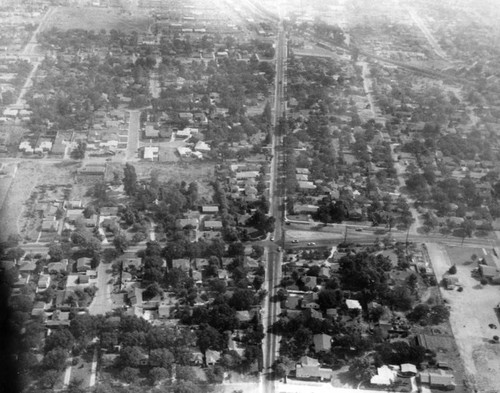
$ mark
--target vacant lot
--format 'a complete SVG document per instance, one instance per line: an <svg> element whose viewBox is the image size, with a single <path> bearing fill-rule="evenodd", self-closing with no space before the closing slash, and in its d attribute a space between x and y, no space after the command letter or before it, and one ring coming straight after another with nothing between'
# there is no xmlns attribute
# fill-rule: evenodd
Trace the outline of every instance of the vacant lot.
<svg viewBox="0 0 500 393"><path fill-rule="evenodd" d="M107 31L114 29L119 31L128 32L134 31L141 32L147 31L148 26L152 23L146 15L136 14L133 15L128 12L115 8L96 8L62 7L58 7L50 16L44 24L44 31L54 27L64 30L73 29L81 29L99 31L104 28Z"/></svg>
<svg viewBox="0 0 500 393"><path fill-rule="evenodd" d="M144 178L148 177L155 171L159 177L159 181L165 182L172 181L178 183L183 181L188 184L195 181L198 182L199 197L210 203L213 193L213 187L209 184L215 179L214 172L214 167L213 163L202 161L194 161L190 163L180 162L176 163L142 162L132 163L135 168L138 178Z"/></svg>
<svg viewBox="0 0 500 393"><path fill-rule="evenodd" d="M427 244L429 254L439 282L452 264L449 254L457 267L457 272L456 276L463 287L463 292L447 290L441 287L441 294L450 306L450 324L466 370L465 377L479 392L500 391L500 380L497 375L500 368L500 345L491 342L493 336L499 334L497 330L490 328L490 324L500 325L493 307L498 303L499 287L488 285L482 286L477 279L472 277L471 272L475 265L471 261L471 254L481 255L483 249L460 247L446 247L435 244Z"/></svg>

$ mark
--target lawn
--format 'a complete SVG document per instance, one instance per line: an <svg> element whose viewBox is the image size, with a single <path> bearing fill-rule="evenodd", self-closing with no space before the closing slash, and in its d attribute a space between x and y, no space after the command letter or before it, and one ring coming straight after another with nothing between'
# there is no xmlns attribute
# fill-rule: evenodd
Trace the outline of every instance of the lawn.
<svg viewBox="0 0 500 393"><path fill-rule="evenodd" d="M137 14L131 15L130 13L117 8L99 8L89 7L85 8L75 7L58 7L50 16L44 25L44 30L48 30L54 27L64 30L73 29L81 29L99 31L104 28L107 31L114 29L119 31L128 32L136 31L139 32L145 32L151 22L150 18L146 15Z"/></svg>

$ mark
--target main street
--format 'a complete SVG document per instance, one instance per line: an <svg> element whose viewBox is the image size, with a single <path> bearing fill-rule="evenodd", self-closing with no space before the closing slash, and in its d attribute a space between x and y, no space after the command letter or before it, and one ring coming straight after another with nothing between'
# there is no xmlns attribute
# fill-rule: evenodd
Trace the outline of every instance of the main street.
<svg viewBox="0 0 500 393"><path fill-rule="evenodd" d="M275 229L272 238L279 244L284 244L283 219L283 201L284 195L283 190L278 183L280 166L282 158L279 149L281 138L276 132L279 119L283 116L285 109L284 99L285 87L286 47L285 33L280 22L276 50L275 96L273 124L275 131L272 138L273 159L271 164L270 193L270 215L275 218ZM279 303L273 301L276 294L281 277L281 263L283 250L274 243L266 246L267 263L266 276L266 287L268 294L264 308L263 323L265 331L275 322L280 311ZM275 360L279 350L279 337L273 334L266 334L263 344L263 391L267 393L275 390L274 381L266 377Z"/></svg>

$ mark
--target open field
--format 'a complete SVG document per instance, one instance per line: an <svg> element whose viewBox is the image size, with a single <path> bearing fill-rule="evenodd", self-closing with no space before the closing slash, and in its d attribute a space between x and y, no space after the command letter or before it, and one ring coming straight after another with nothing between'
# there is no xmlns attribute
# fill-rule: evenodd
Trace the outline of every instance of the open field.
<svg viewBox="0 0 500 393"><path fill-rule="evenodd" d="M472 277L471 272L476 265L471 262L470 256L474 253L480 257L483 250L475 248L455 247L446 247L435 244L427 244L428 251L438 282L452 265L451 259L456 264L457 270L456 276L463 287L462 292L440 288L442 297L450 305L450 323L462 359L465 367L465 377L477 392L500 392L500 380L497 375L500 368L500 345L491 343L492 337L499 332L489 327L489 324L499 325L499 321L493 308L499 301L500 288L497 286L481 285L477 279ZM457 384L461 382L457 379Z"/></svg>
<svg viewBox="0 0 500 393"><path fill-rule="evenodd" d="M136 14L133 15L128 12L115 8L96 8L86 7L83 13L82 8L74 7L57 7L44 24L44 31L54 27L62 30L75 29L82 29L98 31L104 29L107 31L114 29L119 31L128 32L134 31L141 32L147 31L148 27L152 22L146 15Z"/></svg>
<svg viewBox="0 0 500 393"><path fill-rule="evenodd" d="M153 171L158 173L159 181L171 181L179 183L183 181L188 184L194 181L198 182L199 192L200 198L205 198L209 203L213 194L213 187L208 183L214 179L214 164L204 161L196 161L188 163L179 162L174 164L170 163L146 162L133 162L138 178L142 178L149 177Z"/></svg>

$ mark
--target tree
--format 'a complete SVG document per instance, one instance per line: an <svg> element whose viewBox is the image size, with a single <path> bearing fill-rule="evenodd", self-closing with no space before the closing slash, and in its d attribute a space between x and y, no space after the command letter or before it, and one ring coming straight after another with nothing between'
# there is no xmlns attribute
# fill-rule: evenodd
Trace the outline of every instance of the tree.
<svg viewBox="0 0 500 393"><path fill-rule="evenodd" d="M196 333L197 337L197 344L201 352L204 353L208 349L219 350L223 349L224 343L224 337L221 333L211 326L207 324L202 324L200 328Z"/></svg>
<svg viewBox="0 0 500 393"><path fill-rule="evenodd" d="M44 372L42 377L40 381L42 385L43 386L47 388L53 389L58 380L59 380L60 372L56 370L48 370Z"/></svg>
<svg viewBox="0 0 500 393"><path fill-rule="evenodd" d="M457 273L457 269L455 264L454 264L448 269L448 273L452 275L456 274Z"/></svg>
<svg viewBox="0 0 500 393"><path fill-rule="evenodd" d="M133 367L137 367L141 365L141 361L143 357L143 352L139 346L130 346L123 348L120 352L119 359L118 361L121 366L127 368Z"/></svg>
<svg viewBox="0 0 500 393"><path fill-rule="evenodd" d="M118 253L123 254L124 252L128 247L128 241L125 234L121 233L119 233L119 234L115 236L113 240L113 244L115 248Z"/></svg>
<svg viewBox="0 0 500 393"><path fill-rule="evenodd" d="M442 323L448 320L450 315L450 311L449 310L446 306L442 305L436 305L431 308L431 309L428 317L431 324L437 324Z"/></svg>
<svg viewBox="0 0 500 393"><path fill-rule="evenodd" d="M85 142L82 142L80 141L75 149L72 150L70 155L72 156L70 157L76 160L80 160L84 158L87 146Z"/></svg>
<svg viewBox="0 0 500 393"><path fill-rule="evenodd" d="M151 383L154 385L162 381L171 377L171 373L166 368L160 367L153 367L149 372L150 380L151 378Z"/></svg>
<svg viewBox="0 0 500 393"><path fill-rule="evenodd" d="M183 366L177 366L176 369L176 377L178 380L194 382L197 380L196 375L194 371L191 367Z"/></svg>
<svg viewBox="0 0 500 393"><path fill-rule="evenodd" d="M470 219L466 219L462 222L461 227L462 231L463 229L464 238L465 236L469 237L472 237L473 233L473 232L476 228L476 225L474 221Z"/></svg>
<svg viewBox="0 0 500 393"><path fill-rule="evenodd" d="M370 379L373 375L370 362L367 358L357 358L352 361L349 367L349 372L352 377L358 381L362 382Z"/></svg>
<svg viewBox="0 0 500 393"><path fill-rule="evenodd" d="M26 253L22 248L18 247L14 247L6 250L4 255L7 260L19 261Z"/></svg>
<svg viewBox="0 0 500 393"><path fill-rule="evenodd" d="M136 382L139 375L139 371L137 368L131 367L124 367L120 373L120 378L129 383L131 383Z"/></svg>
<svg viewBox="0 0 500 393"><path fill-rule="evenodd" d="M175 357L171 351L165 348L159 348L153 350L150 352L149 361L150 364L156 366L169 370L170 370L175 361Z"/></svg>
<svg viewBox="0 0 500 393"><path fill-rule="evenodd" d="M54 349L53 349L47 353L44 357L42 364L46 369L63 370L66 366L66 360L68 356L67 351L59 347Z"/></svg>
<svg viewBox="0 0 500 393"><path fill-rule="evenodd" d="M135 168L134 166L128 163L125 165L124 172L124 177L123 179L124 189L127 195L132 196L136 194L137 190L137 177L136 173Z"/></svg>
<svg viewBox="0 0 500 393"><path fill-rule="evenodd" d="M83 314L81 315L77 315L70 321L70 325L69 329L72 334L75 338L81 342L85 342L89 341L95 337L97 333L99 327L97 318L88 314Z"/></svg>
<svg viewBox="0 0 500 393"><path fill-rule="evenodd" d="M248 310L251 308L254 303L254 295L252 290L248 289L236 288L236 289L231 297L228 302L230 306L239 311Z"/></svg>
<svg viewBox="0 0 500 393"><path fill-rule="evenodd" d="M277 378L282 378L288 375L290 371L294 369L295 365L295 362L285 356L281 356L273 363L272 368Z"/></svg>
<svg viewBox="0 0 500 393"><path fill-rule="evenodd" d="M61 348L65 350L69 350L73 347L74 343L74 338L69 329L65 328L59 329L54 331L50 336L48 336L45 342L45 351L46 353L52 350L57 348Z"/></svg>
<svg viewBox="0 0 500 393"><path fill-rule="evenodd" d="M62 260L64 256L62 245L59 243L52 242L49 246L49 250L48 253L51 258L52 263L53 262L57 262Z"/></svg>

